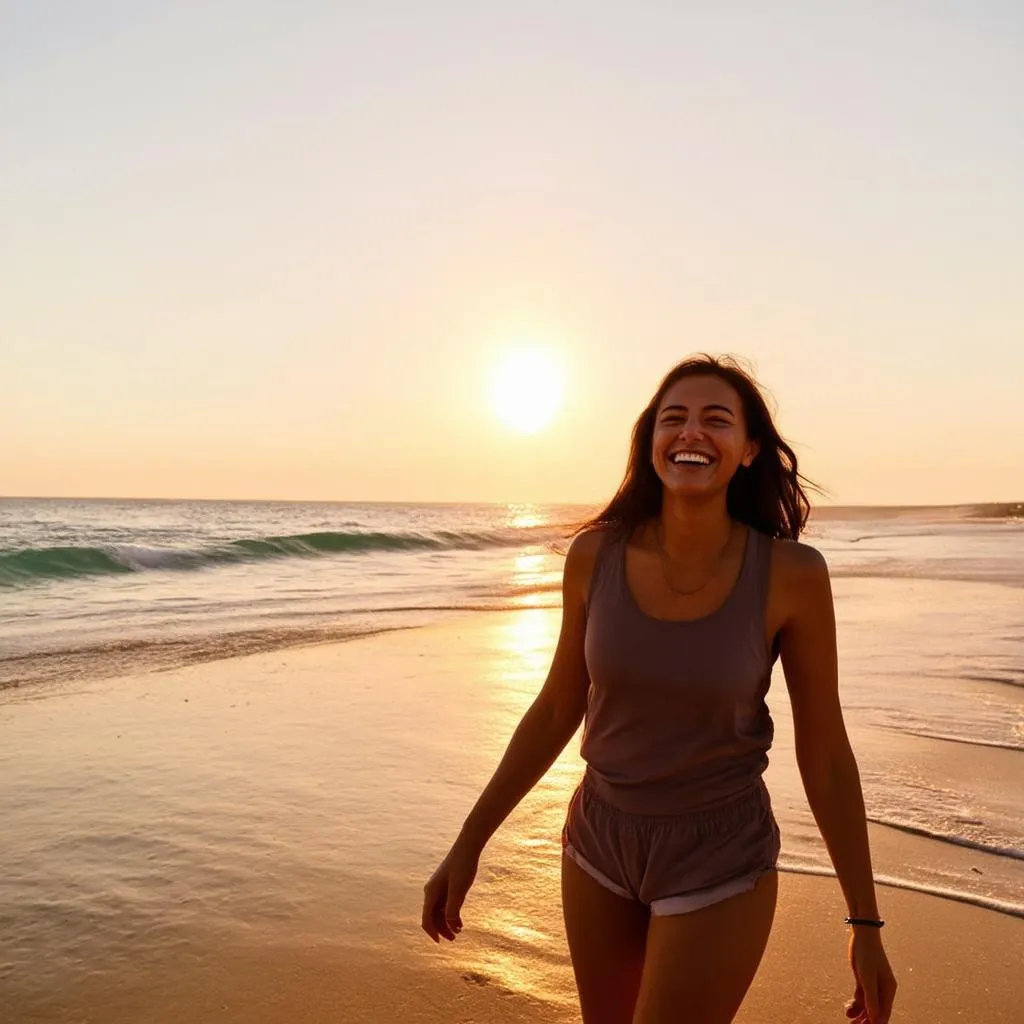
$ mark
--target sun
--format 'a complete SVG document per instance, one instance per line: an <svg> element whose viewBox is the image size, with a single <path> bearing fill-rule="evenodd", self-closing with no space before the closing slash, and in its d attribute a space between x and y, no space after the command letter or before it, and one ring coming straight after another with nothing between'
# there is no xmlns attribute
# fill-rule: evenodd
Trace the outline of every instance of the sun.
<svg viewBox="0 0 1024 1024"><path fill-rule="evenodd" d="M507 426L521 433L529 434L538 433L550 424L561 405L563 388L560 367L548 352L541 348L524 346L513 349L506 353L495 368L492 383L493 408L499 419Z"/></svg>

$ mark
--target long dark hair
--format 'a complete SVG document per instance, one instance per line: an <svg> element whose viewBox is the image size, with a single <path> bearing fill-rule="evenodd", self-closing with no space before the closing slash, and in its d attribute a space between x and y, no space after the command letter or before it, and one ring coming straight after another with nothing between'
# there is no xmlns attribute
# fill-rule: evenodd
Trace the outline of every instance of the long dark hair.
<svg viewBox="0 0 1024 1024"><path fill-rule="evenodd" d="M717 376L731 385L740 396L748 436L759 443L759 451L749 468L740 466L728 485L727 512L735 520L775 538L797 539L805 524L811 506L805 489L819 490L798 471L796 454L777 431L762 390L752 375L734 357L702 354L687 358L671 369L634 425L626 474L614 497L602 511L573 530L573 536L592 528L607 528L615 535L630 535L639 524L661 513L663 485L653 466L651 453L656 415L665 393L681 378L693 376Z"/></svg>

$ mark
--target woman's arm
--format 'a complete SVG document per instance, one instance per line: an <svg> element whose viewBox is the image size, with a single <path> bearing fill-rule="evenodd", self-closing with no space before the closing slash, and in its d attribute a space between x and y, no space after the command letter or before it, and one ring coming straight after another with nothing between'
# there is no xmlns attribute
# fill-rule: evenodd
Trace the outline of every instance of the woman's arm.
<svg viewBox="0 0 1024 1024"><path fill-rule="evenodd" d="M803 545L785 545L783 578L788 615L780 631L780 653L793 714L797 761L809 803L833 863L852 917L877 917L877 907L862 790L858 768L846 731L839 696L834 607L827 567L819 551Z"/></svg>
<svg viewBox="0 0 1024 1024"><path fill-rule="evenodd" d="M550 670L539 695L522 718L497 769L468 816L454 844L425 886L421 926L434 941L454 940L462 926L461 908L476 875L479 858L489 838L553 763L578 728L584 714L587 699L588 679L584 660L585 600L601 535L590 533L577 536L570 547L563 574L563 613L560 634Z"/></svg>
<svg viewBox="0 0 1024 1024"><path fill-rule="evenodd" d="M797 761L809 803L834 866L851 917L877 919L879 915L874 884L865 809L858 767L845 728L839 696L834 606L826 563L818 551L805 545L784 543L775 545L785 614L779 633L780 653L792 707ZM884 950L878 927L853 926L849 953L857 988L846 1015L875 1024L888 1022L897 985Z"/></svg>
<svg viewBox="0 0 1024 1024"><path fill-rule="evenodd" d="M567 555L563 574L562 597L563 604L560 634L549 672L540 693L522 718L494 774L465 821L457 842L479 852L505 819L548 770L577 730L586 709L588 681L584 659L585 599L600 537L591 533L575 537Z"/></svg>

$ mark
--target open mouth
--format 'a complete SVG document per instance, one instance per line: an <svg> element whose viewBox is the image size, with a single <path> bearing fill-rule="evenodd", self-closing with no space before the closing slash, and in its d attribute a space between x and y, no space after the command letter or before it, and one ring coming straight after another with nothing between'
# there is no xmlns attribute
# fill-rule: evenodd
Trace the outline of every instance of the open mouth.
<svg viewBox="0 0 1024 1024"><path fill-rule="evenodd" d="M706 467L711 465L714 460L710 456L703 452L688 450L680 450L669 455L668 459L671 464L678 466L687 466Z"/></svg>

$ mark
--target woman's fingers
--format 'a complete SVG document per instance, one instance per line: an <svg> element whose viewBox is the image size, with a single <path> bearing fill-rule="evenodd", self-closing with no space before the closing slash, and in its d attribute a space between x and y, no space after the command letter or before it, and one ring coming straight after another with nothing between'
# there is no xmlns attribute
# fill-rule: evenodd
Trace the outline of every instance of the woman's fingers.
<svg viewBox="0 0 1024 1024"><path fill-rule="evenodd" d="M880 987L878 1024L889 1024L893 1004L895 997L897 987L897 983L894 977L889 973L883 980Z"/></svg>
<svg viewBox="0 0 1024 1024"><path fill-rule="evenodd" d="M436 927L441 936L450 941L454 941L455 933L448 922L446 915L444 899L440 899L435 907L434 919Z"/></svg>
<svg viewBox="0 0 1024 1024"><path fill-rule="evenodd" d="M858 983L855 997L847 1004L846 1015L856 1024L889 1024L896 987L895 979L888 978L879 978L876 986L865 987Z"/></svg>
<svg viewBox="0 0 1024 1024"><path fill-rule="evenodd" d="M425 887L425 895L422 922L422 927L436 943L441 936L452 942L462 929L461 909L475 878L478 854L454 848Z"/></svg>
<svg viewBox="0 0 1024 1024"><path fill-rule="evenodd" d="M880 1015L878 993L873 987L869 987L866 992L866 1004L867 1018L870 1024L885 1024L885 1020Z"/></svg>
<svg viewBox="0 0 1024 1024"><path fill-rule="evenodd" d="M447 939L452 937L447 931L444 920L444 909L447 886L439 879L432 878L424 888L424 901L421 922L422 929L437 943L443 934Z"/></svg>
<svg viewBox="0 0 1024 1024"><path fill-rule="evenodd" d="M445 908L446 925L452 932L452 939L464 928L461 913L462 907L475 879L477 870L477 854L460 854L452 864L452 869L448 877L448 887Z"/></svg>
<svg viewBox="0 0 1024 1024"><path fill-rule="evenodd" d="M453 928L453 923L449 916L448 907L452 899L448 882L443 879L431 879L424 888L424 901L421 920L421 927L435 942L439 942L441 937L453 941L462 925L456 908L454 920L458 926ZM461 906L462 899L458 898L458 906Z"/></svg>
<svg viewBox="0 0 1024 1024"><path fill-rule="evenodd" d="M854 997L847 1003L846 1010L846 1016L855 1022L859 1020L863 1015L865 1011L865 1003L862 985L858 982L856 988Z"/></svg>
<svg viewBox="0 0 1024 1024"><path fill-rule="evenodd" d="M885 1024L879 1014L879 1002L877 984L878 978L875 979L876 984L872 984L867 986L864 991L865 997L865 1006L867 1013L868 1020L873 1024Z"/></svg>
<svg viewBox="0 0 1024 1024"><path fill-rule="evenodd" d="M432 911L425 906L421 918L421 926L425 933L436 943L439 941L437 930L434 924Z"/></svg>
<svg viewBox="0 0 1024 1024"><path fill-rule="evenodd" d="M456 884L449 883L444 912L445 925L452 931L452 940L462 928L461 909L467 894L467 886L460 881Z"/></svg>
<svg viewBox="0 0 1024 1024"><path fill-rule="evenodd" d="M858 994L860 996L865 1018L871 1024L889 1024L897 984L883 952L880 965L874 970L869 971L870 976L866 985L859 983Z"/></svg>
<svg viewBox="0 0 1024 1024"><path fill-rule="evenodd" d="M434 913L436 902L433 893L433 886L429 881L424 888L424 900L421 921L421 927L435 943L439 941L438 934L434 920Z"/></svg>

